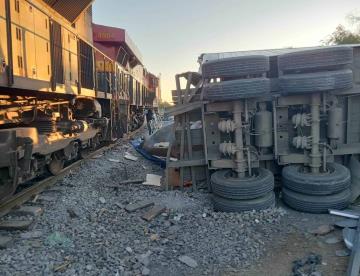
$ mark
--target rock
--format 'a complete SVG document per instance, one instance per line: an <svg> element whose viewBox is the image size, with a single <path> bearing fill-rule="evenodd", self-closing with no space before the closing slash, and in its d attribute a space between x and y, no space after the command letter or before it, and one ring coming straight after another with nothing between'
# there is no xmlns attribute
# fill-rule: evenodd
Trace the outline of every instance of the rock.
<svg viewBox="0 0 360 276"><path fill-rule="evenodd" d="M339 257L345 257L350 256L351 252L348 250L337 250L335 253L336 256Z"/></svg>
<svg viewBox="0 0 360 276"><path fill-rule="evenodd" d="M86 270L91 271L93 269L92 265L86 265Z"/></svg>
<svg viewBox="0 0 360 276"><path fill-rule="evenodd" d="M133 254L133 251L131 247L126 247L126 251L131 254L132 252Z"/></svg>
<svg viewBox="0 0 360 276"><path fill-rule="evenodd" d="M313 272L309 275L312 276L322 276L322 273L318 271L314 271L316 272Z"/></svg>
<svg viewBox="0 0 360 276"><path fill-rule="evenodd" d="M147 276L145 275L150 275L150 270L146 267L145 266L142 270L142 275Z"/></svg>
<svg viewBox="0 0 360 276"><path fill-rule="evenodd" d="M68 215L69 213L70 218L77 218L78 216L74 209L69 208L68 210L67 208Z"/></svg>
<svg viewBox="0 0 360 276"><path fill-rule="evenodd" d="M333 231L334 231L335 228L331 225L322 225L317 228L310 231L311 234L318 235L322 236L328 234Z"/></svg>
<svg viewBox="0 0 360 276"><path fill-rule="evenodd" d="M160 238L158 234L153 234L150 236L150 240L152 241L156 241L160 240Z"/></svg>
<svg viewBox="0 0 360 276"><path fill-rule="evenodd" d="M1 236L0 237L0 249L6 249L13 241L11 237Z"/></svg>
<svg viewBox="0 0 360 276"><path fill-rule="evenodd" d="M192 268L196 268L198 265L196 261L188 256L184 255L178 258L180 262L181 262Z"/></svg>
<svg viewBox="0 0 360 276"><path fill-rule="evenodd" d="M137 258L140 263L147 267L148 265L149 267L150 261L150 257L151 253L150 251L146 252L148 253L142 254L139 256Z"/></svg>
<svg viewBox="0 0 360 276"><path fill-rule="evenodd" d="M43 232L39 231L31 231L33 232L29 232L21 233L20 236L21 239L25 239L25 240L41 238L43 236Z"/></svg>
<svg viewBox="0 0 360 276"><path fill-rule="evenodd" d="M103 205L104 203L105 205L106 201L104 197L100 197L99 200Z"/></svg>
<svg viewBox="0 0 360 276"><path fill-rule="evenodd" d="M335 244L341 242L341 240L339 238L335 237L330 237L326 239L325 242L325 243L330 244Z"/></svg>

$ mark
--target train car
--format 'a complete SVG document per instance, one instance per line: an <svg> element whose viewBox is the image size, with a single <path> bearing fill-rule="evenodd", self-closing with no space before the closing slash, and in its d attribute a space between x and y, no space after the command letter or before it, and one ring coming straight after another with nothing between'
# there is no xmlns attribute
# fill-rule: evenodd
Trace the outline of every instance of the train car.
<svg viewBox="0 0 360 276"><path fill-rule="evenodd" d="M120 104L120 110L122 125L132 130L137 128L143 124L143 119L144 109L149 108L153 108L157 106L156 95L156 91L159 86L159 78L147 71L143 64L142 55L128 34L124 29L101 25L93 24L93 29L94 45L113 60L115 60L115 74L118 81L117 85L121 91ZM97 58L96 63L97 67L101 68L105 66L101 58Z"/></svg>
<svg viewBox="0 0 360 276"><path fill-rule="evenodd" d="M127 106L132 99L130 88L140 91L139 84L134 82L135 69L129 70L118 61L93 45L92 14L92 0L73 1L69 0L0 0L0 172L0 202L13 194L18 185L41 175L46 171L55 175L61 171L66 163L78 159L84 150L93 149L105 142L114 141L128 131L129 111ZM137 107L142 106L142 102L136 102ZM140 100L137 94L136 101Z"/></svg>

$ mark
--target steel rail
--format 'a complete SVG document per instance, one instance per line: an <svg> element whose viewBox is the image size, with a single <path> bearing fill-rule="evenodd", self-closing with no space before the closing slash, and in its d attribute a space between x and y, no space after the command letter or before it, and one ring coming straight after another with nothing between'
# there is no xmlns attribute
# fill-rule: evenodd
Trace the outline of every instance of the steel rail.
<svg viewBox="0 0 360 276"><path fill-rule="evenodd" d="M12 209L20 206L30 200L34 196L42 192L48 188L52 186L58 181L62 179L73 169L78 167L82 164L87 160L92 158L92 157L100 154L107 150L111 149L117 145L116 143L109 146L105 146L91 153L84 158L77 161L71 164L65 168L58 174L54 176L49 177L34 184L30 187L25 189L11 197L10 199L0 204L0 217L7 215Z"/></svg>
<svg viewBox="0 0 360 276"><path fill-rule="evenodd" d="M116 141L115 143L105 146L86 155L86 157L75 162L63 169L58 175L52 176L40 181L16 194L6 201L0 204L0 218L6 215L14 208L18 207L27 202L34 196L35 196L52 186L58 181L62 179L73 169L78 167L86 161L93 157L113 148L120 144ZM128 140L136 134L140 132L144 128L144 124L143 126L127 135L125 140ZM123 140L122 138L117 141Z"/></svg>

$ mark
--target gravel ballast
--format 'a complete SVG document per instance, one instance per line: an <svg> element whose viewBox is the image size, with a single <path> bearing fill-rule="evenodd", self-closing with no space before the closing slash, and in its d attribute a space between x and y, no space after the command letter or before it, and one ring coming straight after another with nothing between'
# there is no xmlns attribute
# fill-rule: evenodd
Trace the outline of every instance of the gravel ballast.
<svg viewBox="0 0 360 276"><path fill-rule="evenodd" d="M147 173L163 175L163 170L139 156L127 142L122 142L112 150L94 159L89 160L57 184L57 188L48 194L55 198L55 202L45 202L43 215L37 218L33 228L27 232L13 232L9 234L14 240L12 245L0 252L0 275L189 275L212 275L216 273L234 273L239 270L252 265L265 253L265 245L280 226L280 221L285 212L282 208L276 208L258 212L249 212L238 214L213 212L211 196L205 192L194 193L177 191L163 192L158 188L135 184L122 185L119 189L109 187L123 180L145 178ZM166 211L148 223L140 217L151 207L130 213L125 210L125 205L151 199L156 204L166 207ZM137 162L128 161L123 158L127 151L140 158Z"/></svg>

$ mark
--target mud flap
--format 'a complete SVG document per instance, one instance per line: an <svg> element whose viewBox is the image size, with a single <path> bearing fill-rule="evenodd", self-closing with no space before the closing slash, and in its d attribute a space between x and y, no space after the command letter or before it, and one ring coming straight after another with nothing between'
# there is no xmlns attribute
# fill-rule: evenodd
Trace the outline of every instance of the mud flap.
<svg viewBox="0 0 360 276"><path fill-rule="evenodd" d="M353 155L350 160L349 168L351 172L352 184L351 183L352 196L351 201L352 203L356 201L356 200L360 195L360 163L357 157Z"/></svg>

